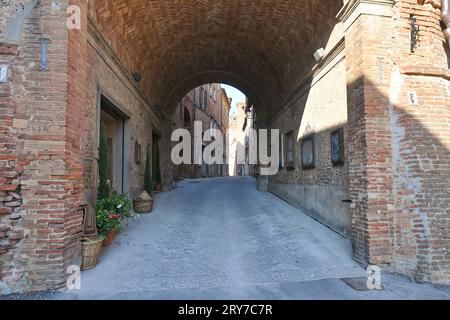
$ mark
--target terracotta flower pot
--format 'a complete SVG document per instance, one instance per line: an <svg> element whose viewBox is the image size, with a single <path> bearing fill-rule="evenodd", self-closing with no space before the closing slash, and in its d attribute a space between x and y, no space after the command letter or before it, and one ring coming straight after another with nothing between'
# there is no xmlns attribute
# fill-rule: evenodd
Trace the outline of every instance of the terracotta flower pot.
<svg viewBox="0 0 450 320"><path fill-rule="evenodd" d="M107 247L111 246L112 243L117 233L117 230L113 229L115 230L110 231L107 236L106 239L103 240L103 247Z"/></svg>

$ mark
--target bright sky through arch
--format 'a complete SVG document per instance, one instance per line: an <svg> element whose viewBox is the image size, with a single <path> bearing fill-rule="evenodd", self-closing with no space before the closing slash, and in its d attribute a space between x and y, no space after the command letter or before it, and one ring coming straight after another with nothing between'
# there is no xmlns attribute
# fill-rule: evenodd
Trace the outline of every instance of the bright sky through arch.
<svg viewBox="0 0 450 320"><path fill-rule="evenodd" d="M235 114L237 110L237 103L246 101L246 97L244 93L243 93L239 90L233 87L228 85L222 84L222 86L226 91L229 98L232 98L232 105L231 109L230 114L231 115Z"/></svg>

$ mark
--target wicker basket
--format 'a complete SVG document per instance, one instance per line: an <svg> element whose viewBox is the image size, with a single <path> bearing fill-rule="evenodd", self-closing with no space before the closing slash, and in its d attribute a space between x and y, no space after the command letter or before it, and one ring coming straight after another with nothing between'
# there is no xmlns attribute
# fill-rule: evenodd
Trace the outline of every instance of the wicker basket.
<svg viewBox="0 0 450 320"><path fill-rule="evenodd" d="M99 256L101 251L102 247L103 240L99 237L86 237L82 239L82 263L81 270L88 270L93 268L97 265Z"/></svg>
<svg viewBox="0 0 450 320"><path fill-rule="evenodd" d="M137 213L143 214L144 213L148 213L152 211L153 204L153 200L149 200L135 199L134 202L134 211Z"/></svg>

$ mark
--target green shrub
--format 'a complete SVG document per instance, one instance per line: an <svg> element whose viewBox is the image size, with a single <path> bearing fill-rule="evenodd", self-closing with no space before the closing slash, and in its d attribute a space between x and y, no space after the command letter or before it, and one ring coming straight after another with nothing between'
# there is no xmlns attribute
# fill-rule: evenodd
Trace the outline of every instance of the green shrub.
<svg viewBox="0 0 450 320"><path fill-rule="evenodd" d="M118 195L117 193L113 193L109 198L98 200L95 206L95 209L97 221L97 227L99 235L104 238L113 230L120 231L121 225L122 220L130 218L131 214L132 202L127 195Z"/></svg>
<svg viewBox="0 0 450 320"><path fill-rule="evenodd" d="M97 227L98 233L101 238L105 239L111 231L115 230L120 231L121 226L121 222L120 215L112 213L109 211L105 209L99 209L101 210L96 210L96 215Z"/></svg>
<svg viewBox="0 0 450 320"><path fill-rule="evenodd" d="M99 157L98 161L99 177L98 200L107 199L110 195L111 190L110 189L108 173L109 166L108 155L108 150L107 135L106 128L104 122L101 122L100 140L99 149Z"/></svg>

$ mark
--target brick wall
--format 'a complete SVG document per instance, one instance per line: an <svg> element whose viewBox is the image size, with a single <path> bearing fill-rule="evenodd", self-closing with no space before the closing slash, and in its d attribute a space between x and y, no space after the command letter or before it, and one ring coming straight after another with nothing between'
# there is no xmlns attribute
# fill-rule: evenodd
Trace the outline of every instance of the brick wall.
<svg viewBox="0 0 450 320"><path fill-rule="evenodd" d="M358 17L346 32L350 153L350 191L355 204L353 211L353 235L355 258L363 264L378 264L420 280L431 281L437 283L449 283L449 218L448 214L449 202L448 192L444 191L449 189L449 140L449 87L448 54L440 23L440 2L407 0L395 3L391 14L366 14ZM411 52L411 30L409 18L414 15L420 28L418 46ZM418 101L414 102L409 98L416 93Z"/></svg>
<svg viewBox="0 0 450 320"><path fill-rule="evenodd" d="M387 48L391 47L392 24L392 18L383 16L366 14L359 17L350 27L346 33L348 113L349 117L349 168L350 194L353 201L352 215L353 219L353 230L352 235L355 259L364 265L371 264L388 267L392 262L393 255L392 218L392 208L391 135L389 121L390 62L385 57Z"/></svg>
<svg viewBox="0 0 450 320"><path fill-rule="evenodd" d="M67 54L68 34L65 25L65 10L69 1L59 1L59 7L52 8L49 0L27 7L32 1L27 1L25 6L28 10L23 19L23 23L17 44L17 54L11 61L10 82L1 86L9 87L13 94L6 103L9 114L14 113L14 120L9 122L3 129L15 137L14 146L10 151L2 149L2 154L14 154L15 160L11 158L9 166L14 165L17 175L8 185L14 186L13 194L7 195L7 200L12 195L20 205L9 214L1 217L2 230L6 231L7 238L2 239L2 245L1 264L2 283L1 292L58 288L65 285L65 264L71 262L68 254L72 241L72 236L79 228L73 226L77 219L68 202L70 190L66 184L67 173L66 168L66 143L68 83ZM48 57L48 67L46 71L40 71L40 38L49 38ZM19 4L16 0L5 7L6 16L2 30L18 16L7 14Z"/></svg>
<svg viewBox="0 0 450 320"><path fill-rule="evenodd" d="M391 110L393 133L393 148L397 153L393 160L393 190L395 198L394 212L395 232L395 269L416 279L446 284L450 284L450 197L449 193L450 187L450 76L448 61L448 43L444 40L440 18L440 1L405 0L395 6L396 36L394 40L394 53L398 69L398 80L401 84L397 101ZM410 52L410 29L408 24L410 15L415 16L420 27L418 46L414 52ZM416 104L412 103L409 98L410 93L416 93L418 100Z"/></svg>

